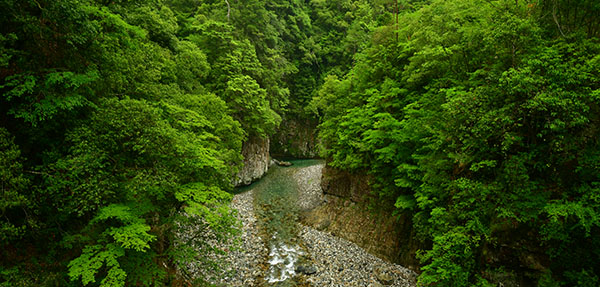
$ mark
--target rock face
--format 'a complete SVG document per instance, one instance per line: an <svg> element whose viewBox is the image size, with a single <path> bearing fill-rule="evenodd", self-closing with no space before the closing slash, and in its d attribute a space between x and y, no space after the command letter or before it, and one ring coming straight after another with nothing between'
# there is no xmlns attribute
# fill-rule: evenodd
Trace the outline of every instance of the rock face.
<svg viewBox="0 0 600 287"><path fill-rule="evenodd" d="M371 179L369 176L357 174L352 174L348 172L339 170L326 166L323 170L321 184L324 194L333 196L349 200L355 203L367 202L370 191L369 183Z"/></svg>
<svg viewBox="0 0 600 287"><path fill-rule="evenodd" d="M304 119L294 119L284 118L277 133L272 136L271 145L271 153L274 157L281 158L296 158L300 159L305 158L317 158L319 155L317 132L316 128L318 123L316 121Z"/></svg>
<svg viewBox="0 0 600 287"><path fill-rule="evenodd" d="M385 210L378 208L376 212L367 211L370 198L370 191L369 183L371 178L364 174L352 174L326 166L323 170L321 183L325 198L325 203L310 211L304 218L305 223L319 230L326 231L353 242L365 249L369 252L387 260L398 263L413 270L418 270L419 264L415 257L416 250L423 247L414 239L414 232L412 228L412 223L409 216L392 216L393 209Z"/></svg>
<svg viewBox="0 0 600 287"><path fill-rule="evenodd" d="M269 158L269 139L267 138L252 137L242 145L242 154L244 158L243 166L233 180L234 185L237 186L247 185L260 178L268 171L270 161Z"/></svg>

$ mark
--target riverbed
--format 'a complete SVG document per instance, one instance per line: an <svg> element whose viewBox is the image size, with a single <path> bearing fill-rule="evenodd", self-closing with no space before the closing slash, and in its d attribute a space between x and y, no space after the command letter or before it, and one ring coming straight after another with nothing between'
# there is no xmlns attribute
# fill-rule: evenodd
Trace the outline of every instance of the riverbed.
<svg viewBox="0 0 600 287"><path fill-rule="evenodd" d="M390 286L416 286L414 272L371 255L355 244L330 234L299 223L301 214L321 204L325 199L320 188L321 171L325 162L318 160L293 160L291 167L272 166L267 175L250 186L239 189L230 206L238 211L238 217L242 224L242 234L239 248L231 248L226 255L227 268L224 278L215 282L219 286Z"/></svg>

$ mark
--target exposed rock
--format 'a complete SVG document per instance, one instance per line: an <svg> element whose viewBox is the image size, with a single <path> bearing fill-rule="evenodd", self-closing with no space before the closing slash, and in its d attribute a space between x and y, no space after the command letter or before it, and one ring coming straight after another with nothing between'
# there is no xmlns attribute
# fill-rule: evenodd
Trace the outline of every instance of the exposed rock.
<svg viewBox="0 0 600 287"><path fill-rule="evenodd" d="M269 160L269 139L267 138L252 137L242 145L242 154L244 158L243 166L235 177L233 182L235 186L249 185L254 181L262 177L268 170L270 161Z"/></svg>
<svg viewBox="0 0 600 287"><path fill-rule="evenodd" d="M419 263L416 259L416 250L426 247L415 239L410 215L396 215L392 214L393 209L386 210L379 207L376 212L368 211L371 190L369 186L370 177L363 174L352 174L326 166L323 171L321 185L325 194L323 199L324 203L303 216L303 222L319 230L326 231L351 241L364 248L369 252L393 262L397 262L418 272Z"/></svg>
<svg viewBox="0 0 600 287"><path fill-rule="evenodd" d="M354 174L326 166L323 171L321 184L324 194L335 195L335 196L351 200L354 202L365 202L370 193L370 189L369 182L371 181L371 177L363 174Z"/></svg>
<svg viewBox="0 0 600 287"><path fill-rule="evenodd" d="M295 267L295 272L307 275L311 275L317 273L317 268L313 266L307 265L299 265Z"/></svg>
<svg viewBox="0 0 600 287"><path fill-rule="evenodd" d="M297 203L301 211L307 211L315 208L323 203L324 199L320 183L321 183L321 175L324 165L324 161L319 160L320 164L317 164L300 168L294 175L294 177L298 186L298 198Z"/></svg>
<svg viewBox="0 0 600 287"><path fill-rule="evenodd" d="M379 282L380 282L385 285L390 285L393 283L394 279L394 278L391 273L391 272L382 268L376 268L375 271L375 276Z"/></svg>
<svg viewBox="0 0 600 287"><path fill-rule="evenodd" d="M279 166L288 167L294 165L290 162L286 161L280 161L276 159L273 159L271 160L272 164L275 164Z"/></svg>
<svg viewBox="0 0 600 287"><path fill-rule="evenodd" d="M276 157L285 158L317 158L319 155L319 146L316 129L318 122L314 120L304 119L294 119L284 118L277 133L272 137L271 146L271 154Z"/></svg>

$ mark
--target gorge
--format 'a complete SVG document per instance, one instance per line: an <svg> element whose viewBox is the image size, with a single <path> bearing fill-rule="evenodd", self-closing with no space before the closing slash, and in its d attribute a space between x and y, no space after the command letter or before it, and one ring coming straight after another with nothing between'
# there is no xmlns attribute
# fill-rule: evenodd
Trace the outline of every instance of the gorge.
<svg viewBox="0 0 600 287"><path fill-rule="evenodd" d="M150 286L380 286L596 286L600 286L600 16L600 4L595 0L0 0L0 287L27 286L103 287Z"/></svg>

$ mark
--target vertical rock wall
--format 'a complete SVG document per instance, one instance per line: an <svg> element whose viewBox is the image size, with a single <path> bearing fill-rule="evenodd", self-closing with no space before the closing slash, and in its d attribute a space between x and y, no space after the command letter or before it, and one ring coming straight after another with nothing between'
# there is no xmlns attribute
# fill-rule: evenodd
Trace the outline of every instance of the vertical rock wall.
<svg viewBox="0 0 600 287"><path fill-rule="evenodd" d="M317 158L319 155L319 145L317 135L317 122L313 120L303 119L290 119L288 118L283 120L277 133L272 136L271 145L271 155L276 158Z"/></svg>
<svg viewBox="0 0 600 287"><path fill-rule="evenodd" d="M414 233L410 216L397 216L392 213L394 209L386 210L379 208L370 211L368 207L370 201L371 191L369 184L371 178L365 174L353 174L326 166L323 170L321 185L326 199L326 203L307 213L304 219L305 223L318 229L327 231L355 243L371 253L392 262L399 263L410 269L417 270L419 265L415 256L416 250L422 247L414 238Z"/></svg>
<svg viewBox="0 0 600 287"><path fill-rule="evenodd" d="M233 182L235 186L249 185L254 181L262 177L268 170L270 158L269 157L269 144L270 142L268 138L250 137L243 145L242 150L242 154L244 158L243 166L235 177Z"/></svg>

